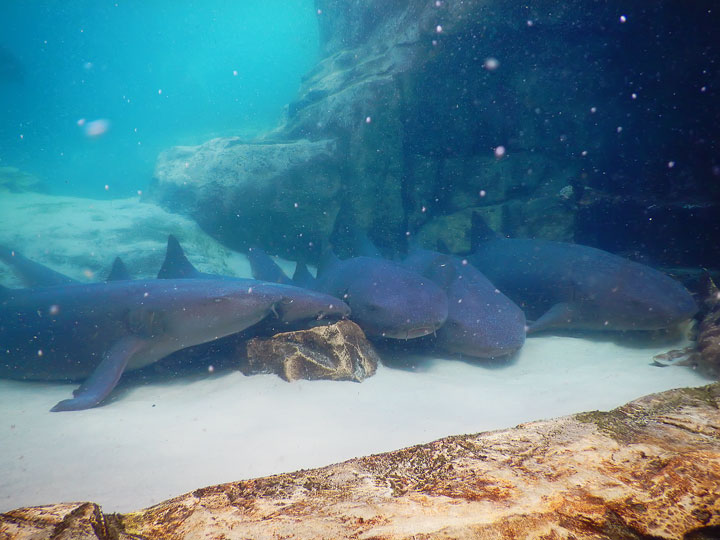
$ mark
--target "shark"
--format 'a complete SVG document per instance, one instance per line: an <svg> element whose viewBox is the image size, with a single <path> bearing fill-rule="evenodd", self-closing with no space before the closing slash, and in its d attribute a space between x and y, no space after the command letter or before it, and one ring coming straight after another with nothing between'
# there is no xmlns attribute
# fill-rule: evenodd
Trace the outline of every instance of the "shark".
<svg viewBox="0 0 720 540"><path fill-rule="evenodd" d="M351 311L341 300L324 295L308 294L306 290L253 280L200 278L129 280L123 264L117 260L107 281L95 283L79 283L6 248L0 249L9 259L12 268L34 286L23 289L10 289L0 286L0 377L28 380L84 380L72 398L60 402L52 408L52 412L81 410L97 406L109 396L125 371L143 368L179 350L239 333L272 316L285 323L331 316L345 317Z"/></svg>
<svg viewBox="0 0 720 540"><path fill-rule="evenodd" d="M448 299L448 316L443 326L436 331L435 344L439 349L476 358L493 358L509 356L521 348L525 342L526 330L526 322L524 312L511 300L499 291L485 276L466 260L434 251L424 249L413 245L404 261L405 265L434 282L444 290Z"/></svg>
<svg viewBox="0 0 720 540"><path fill-rule="evenodd" d="M504 238L492 231L478 214L474 213L472 219L472 254L466 258L506 295L522 308L531 322L527 333L556 329L615 331L652 330L670 328L692 317L698 310L693 298L683 285L656 269L590 246L545 240Z"/></svg>
<svg viewBox="0 0 720 540"><path fill-rule="evenodd" d="M298 262L295 273L291 281L265 252L256 248L248 253L254 277L292 283L343 299L351 309L351 319L361 327L369 338L412 339L434 333L444 324L448 313L447 296L436 284L395 262L373 257L361 256L340 260L330 250L326 250L318 268L317 277L312 277L304 263Z"/></svg>

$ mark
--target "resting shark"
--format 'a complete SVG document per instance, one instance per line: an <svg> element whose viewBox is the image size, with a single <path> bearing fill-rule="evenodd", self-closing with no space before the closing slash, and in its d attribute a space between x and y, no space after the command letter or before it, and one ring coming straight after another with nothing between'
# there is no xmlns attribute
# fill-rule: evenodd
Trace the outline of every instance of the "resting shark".
<svg viewBox="0 0 720 540"><path fill-rule="evenodd" d="M281 317L290 300L271 286L256 285L250 288L243 283L215 280L137 280L84 284L71 284L16 290L0 288L0 376L13 378L43 380L86 380L71 399L61 401L51 411L67 411L91 408L102 402L114 388L125 370L142 368L178 350L242 331L274 313Z"/></svg>
<svg viewBox="0 0 720 540"><path fill-rule="evenodd" d="M532 322L527 333L550 329L618 330L651 330L668 328L693 316L698 309L692 297L681 284L657 270L598 249L582 245L542 240L500 238L490 230L479 215L473 214L473 253L467 259L483 273L505 294L520 306Z"/></svg>
<svg viewBox="0 0 720 540"><path fill-rule="evenodd" d="M110 394L124 371L144 367L178 350L240 332L273 314L282 324L330 316L347 316L349 307L337 299L302 289L253 280L200 278L145 280L131 280L121 260L116 259L107 282L83 284L23 257L18 253L0 247L10 265L32 288L14 290L0 287L0 377L41 380L73 380L86 379L73 398L59 402L51 411L81 410L96 406Z"/></svg>
<svg viewBox="0 0 720 540"><path fill-rule="evenodd" d="M283 282L264 280L240 278L201 272L195 268L187 258L180 244L174 235L169 235L165 259L158 274L158 279L198 279L225 280L243 283L248 287L252 287L260 283L282 292L291 300L285 307L285 312L280 321L287 324L307 319L308 312L312 312L315 319L323 318L327 316L342 318L348 317L351 311L350 307L344 302L333 296L305 288L292 285L292 281L286 278ZM275 264L267 255L270 263ZM277 269L281 275L283 270ZM312 310L307 309L312 306Z"/></svg>
<svg viewBox="0 0 720 540"><path fill-rule="evenodd" d="M351 307L351 319L357 323L369 337L377 337L399 339L411 339L431 334L439 329L444 323L448 313L447 298L443 291L430 280L393 262L373 257L357 257L341 260L327 250L319 266L317 278L313 278L304 264L298 263L293 283L341 298ZM253 249L248 254L255 278L282 280L282 272L261 249Z"/></svg>
<svg viewBox="0 0 720 540"><path fill-rule="evenodd" d="M448 316L443 326L437 331L435 343L440 349L477 358L489 358L506 356L520 349L525 342L526 322L523 311L514 303L497 289L487 278L466 260L413 246L404 262L405 265L434 282L444 290L448 299Z"/></svg>

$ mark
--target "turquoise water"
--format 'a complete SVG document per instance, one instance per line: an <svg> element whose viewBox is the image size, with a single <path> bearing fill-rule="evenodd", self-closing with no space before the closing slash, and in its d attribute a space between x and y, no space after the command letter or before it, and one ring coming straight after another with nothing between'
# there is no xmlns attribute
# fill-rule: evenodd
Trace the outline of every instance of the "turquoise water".
<svg viewBox="0 0 720 540"><path fill-rule="evenodd" d="M47 181L49 192L99 198L129 196L147 186L158 152L175 144L196 144L217 135L252 135L275 126L282 116L284 106L295 97L301 77L313 65L317 57L318 37L316 16L312 0L209 0L201 2L148 2L11 0L3 2L0 30L0 57L5 57L5 69L0 69L0 165L17 167ZM103 134L88 136L94 125Z"/></svg>

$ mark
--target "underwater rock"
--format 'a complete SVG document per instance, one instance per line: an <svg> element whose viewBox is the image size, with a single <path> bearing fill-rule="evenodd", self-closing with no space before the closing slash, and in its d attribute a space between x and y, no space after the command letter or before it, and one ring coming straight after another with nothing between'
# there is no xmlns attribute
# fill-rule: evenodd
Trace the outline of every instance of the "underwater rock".
<svg viewBox="0 0 720 540"><path fill-rule="evenodd" d="M366 338L359 326L348 320L343 320L331 325L277 334L269 338L253 338L247 342L247 364L243 370L245 374L274 373L288 381L307 379L349 380L360 382L375 374L379 358L373 347Z"/></svg>
<svg viewBox="0 0 720 540"><path fill-rule="evenodd" d="M5 166L0 168L0 193L5 192L18 193L32 191L41 191L44 187L43 183L38 177L14 167Z"/></svg>
<svg viewBox="0 0 720 540"><path fill-rule="evenodd" d="M106 200L99 200L32 193L10 193L0 196L0 244L16 249L29 258L80 281L97 281L106 277L116 256L122 257L130 273L137 278L155 277L164 257L167 234L175 234L187 246L191 261L202 271L235 276L242 265L248 266L244 257L229 251L208 235L191 219L167 211L152 203L140 202L137 198ZM6 286L21 286L5 265L0 264L0 283Z"/></svg>
<svg viewBox="0 0 720 540"><path fill-rule="evenodd" d="M202 537L271 539L332 538L432 539L451 538L547 538L587 540L602 538L652 538L657 539L716 538L720 521L720 383L700 388L674 390L641 398L610 412L589 412L557 419L523 424L515 428L473 435L459 435L396 451L351 460L326 467L202 488L138 512L103 516L96 504L80 503L19 509L0 515L0 538L49 538L59 530L69 538L164 538L176 540Z"/></svg>
<svg viewBox="0 0 720 540"><path fill-rule="evenodd" d="M341 179L340 167L335 156L335 145L331 140L282 142L263 142L247 143L237 138L216 138L198 146L179 146L161 153L156 164L153 183L147 196L169 210L191 216L205 229L229 246L243 250L253 246L264 246L269 252L289 254L298 249L304 253L330 235L338 208Z"/></svg>

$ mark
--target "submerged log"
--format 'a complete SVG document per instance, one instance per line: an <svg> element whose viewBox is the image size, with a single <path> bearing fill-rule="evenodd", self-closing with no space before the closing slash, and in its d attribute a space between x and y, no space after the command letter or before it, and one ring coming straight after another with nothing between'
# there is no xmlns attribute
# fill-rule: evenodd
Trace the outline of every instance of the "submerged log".
<svg viewBox="0 0 720 540"><path fill-rule="evenodd" d="M449 437L430 443L316 469L203 488L138 512L104 516L96 505L80 503L17 510L0 515L0 538L55 538L60 531L66 538L155 538L172 539L211 538L296 539L307 538L428 539L435 538L672 539L717 538L720 527L720 382L703 388L674 390L645 397L609 412L590 412L552 420L535 422L496 432Z"/></svg>

